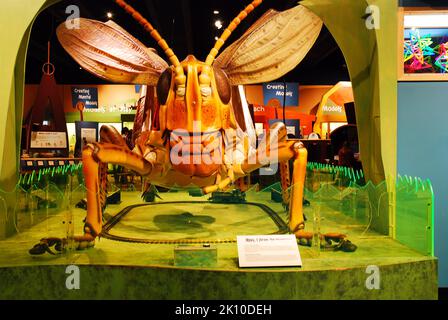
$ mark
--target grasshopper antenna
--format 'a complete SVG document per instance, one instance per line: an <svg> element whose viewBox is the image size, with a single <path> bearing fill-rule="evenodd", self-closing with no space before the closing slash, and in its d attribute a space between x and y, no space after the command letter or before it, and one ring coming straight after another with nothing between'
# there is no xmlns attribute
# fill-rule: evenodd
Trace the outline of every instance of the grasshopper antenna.
<svg viewBox="0 0 448 320"><path fill-rule="evenodd" d="M164 51L169 60L174 67L175 75L175 82L178 87L185 87L186 79L183 69L177 57L173 51L168 45L158 32L140 13L131 6L122 0L115 0L116 3L121 7L129 14L156 40L158 44Z"/></svg>
<svg viewBox="0 0 448 320"><path fill-rule="evenodd" d="M262 3L262 0L255 0L237 15L227 27L216 42L214 46L211 50L206 59L205 64L202 69L201 75L199 77L199 81L201 86L210 86L211 80L210 75L211 67L220 49L231 34L236 28L240 23L243 20L258 6Z"/></svg>

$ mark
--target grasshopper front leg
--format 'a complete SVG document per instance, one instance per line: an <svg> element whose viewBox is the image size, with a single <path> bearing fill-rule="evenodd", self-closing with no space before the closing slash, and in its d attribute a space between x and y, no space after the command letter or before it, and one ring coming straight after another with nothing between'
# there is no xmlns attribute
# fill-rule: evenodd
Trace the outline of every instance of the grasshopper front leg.
<svg viewBox="0 0 448 320"><path fill-rule="evenodd" d="M93 245L95 239L101 232L103 211L105 207L107 198L106 188L107 176L107 163L121 165L142 175L148 175L152 173L154 164L135 152L130 151L124 140L114 127L103 126L100 133L101 139L101 143L96 143L88 144L83 151L83 170L87 192L87 214L86 216L83 235L74 237L78 249L82 249ZM53 253L50 249L53 245L56 251L62 251L68 239L50 238L44 238L29 251L32 255L41 254L46 252Z"/></svg>
<svg viewBox="0 0 448 320"><path fill-rule="evenodd" d="M294 233L297 239L305 242L310 243L313 237L313 233L305 231L305 221L303 211L303 203L304 187L306 174L307 152L302 143L296 140L286 140L286 129L283 123L277 122L271 127L264 143L260 145L257 150L256 161L250 162L246 160L243 164L234 166L235 175L241 176L249 173L264 166L267 163L279 163L282 180L283 198L284 204L287 202L289 210L289 226L290 232ZM356 246L346 239L346 235L339 233L328 233L320 236L321 241L324 241L329 244L333 242L337 243L335 249L351 252L356 250ZM286 190L290 187L289 170L288 160L293 160L292 171L292 184L290 191Z"/></svg>
<svg viewBox="0 0 448 320"><path fill-rule="evenodd" d="M292 232L304 228L303 203L302 204L303 193L303 188L305 180L307 157L307 152L302 143L298 141L286 140L287 134L285 124L278 122L272 125L265 139L257 149L255 158L247 159L242 164L236 164L232 167L236 177L244 176L257 169L269 164L279 163L282 177L283 200L289 209L289 227ZM286 190L290 185L288 160L293 160L293 164L292 187L290 193Z"/></svg>
<svg viewBox="0 0 448 320"><path fill-rule="evenodd" d="M148 175L152 172L153 164L137 154L124 147L108 143L96 143L89 144L83 152L83 160L84 170L87 192L87 213L84 231L86 234L90 234L95 237L101 232L102 224L102 212L106 199L104 187L105 183L104 175L105 165L109 163L123 166L136 172L141 175Z"/></svg>
<svg viewBox="0 0 448 320"><path fill-rule="evenodd" d="M301 142L294 142L292 146L294 153L293 160L292 183L291 193L289 199L289 208L290 212L289 225L290 230L296 235L296 238L310 245L314 234L314 233L305 231L305 222L303 212L303 202L304 188L306 173L307 151ZM346 235L341 233L327 233L319 235L319 241L325 245L328 245L337 250L352 252L358 248L348 240ZM282 175L290 174L286 170L281 170ZM288 181L287 177L282 177L282 181ZM282 189L285 195L286 189ZM287 186L282 183L283 188ZM281 159L282 155L279 155L279 159ZM336 243L334 246L332 242ZM283 168L287 169L287 166Z"/></svg>

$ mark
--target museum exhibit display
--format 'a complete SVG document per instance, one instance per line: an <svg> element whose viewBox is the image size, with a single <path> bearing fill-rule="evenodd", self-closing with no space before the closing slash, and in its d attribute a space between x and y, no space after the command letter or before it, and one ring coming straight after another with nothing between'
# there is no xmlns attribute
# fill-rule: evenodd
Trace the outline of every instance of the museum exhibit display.
<svg viewBox="0 0 448 320"><path fill-rule="evenodd" d="M405 8L400 11L399 21L400 25L400 31L404 44L404 49L401 55L402 61L400 66L399 73L401 80L409 81L422 80L448 80L447 50L448 30L448 11L444 10L432 10L417 8Z"/></svg>
<svg viewBox="0 0 448 320"><path fill-rule="evenodd" d="M36 98L32 106L28 111L28 115L25 117L23 126L25 129L25 133L22 138L25 141L24 146L23 155L27 157L41 158L50 157L68 157L68 138L66 124L61 100L57 92L57 84L54 77L55 69L54 65L50 61L50 42L48 42L48 58L46 63L42 67L43 74L39 86Z"/></svg>
<svg viewBox="0 0 448 320"><path fill-rule="evenodd" d="M442 229L447 222L441 216L440 192L444 190L432 171L419 170L429 166L424 154L403 139L413 128L406 120L417 115L412 106L404 117L401 77L430 74L443 81L447 28L409 21L406 15L447 14L445 10L408 8L400 1L342 0L327 2L317 0L289 1L253 0L217 6L201 0L202 12L186 1L177 12L167 1L151 0L47 1L10 0L0 19L7 19L17 35L0 29L0 40L11 42L0 65L10 77L0 79L1 101L6 111L0 114L0 285L1 299L285 299L438 299L438 288L448 286ZM37 80L34 62L43 58L41 81ZM25 10L16 22L7 17L19 10ZM79 272L81 280L70 276Z"/></svg>

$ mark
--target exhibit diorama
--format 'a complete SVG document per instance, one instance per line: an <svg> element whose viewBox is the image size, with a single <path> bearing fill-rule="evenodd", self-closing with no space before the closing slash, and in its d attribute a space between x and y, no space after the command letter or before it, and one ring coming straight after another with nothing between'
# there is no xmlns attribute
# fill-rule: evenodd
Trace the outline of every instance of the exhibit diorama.
<svg viewBox="0 0 448 320"><path fill-rule="evenodd" d="M1 68L0 94L0 299L315 299L438 299L438 289L448 287L447 206L445 111L448 74L448 2L420 0L264 0L214 1L110 0L4 0L0 12Z"/></svg>

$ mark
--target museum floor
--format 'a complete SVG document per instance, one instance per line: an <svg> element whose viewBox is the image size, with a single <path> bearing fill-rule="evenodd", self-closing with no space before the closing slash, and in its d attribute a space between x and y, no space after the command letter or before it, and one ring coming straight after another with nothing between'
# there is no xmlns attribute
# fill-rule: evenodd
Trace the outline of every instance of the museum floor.
<svg viewBox="0 0 448 320"><path fill-rule="evenodd" d="M65 231L64 214L54 215L29 229L0 242L0 298L13 299L27 298L36 299L437 299L437 260L418 253L385 236L367 230L365 226L329 208L321 207L321 232L341 232L347 234L350 240L358 246L356 252L350 253L322 250L304 246L299 247L303 263L302 268L239 268L236 243L217 243L218 261L216 267L208 268L174 267L174 244L145 244L122 242L101 238L93 248L54 256L47 254L40 256L30 256L27 251L44 236L64 236ZM275 233L278 229L272 219L258 207L246 204L215 204L205 202L209 197L191 197L185 192L169 192L160 194L163 199L157 202L174 201L204 201L204 203L183 203L142 206L132 210L110 230L110 234L126 237L150 239L160 241L193 238L207 239L212 243L217 240L225 241L235 239L236 235L251 235ZM79 266L81 271L81 290L67 290L65 286L65 267L71 264ZM139 191L122 192L122 204L108 206L107 213L112 216L125 207L134 204L142 204ZM247 194L247 201L266 204L282 217L287 218L281 205L270 200L270 193L260 192ZM380 290L366 289L366 267L371 265L379 266L381 281ZM77 208L73 209L75 230L80 233L85 211ZM308 220L307 229L313 231L313 217L317 207L312 204L304 209Z"/></svg>

